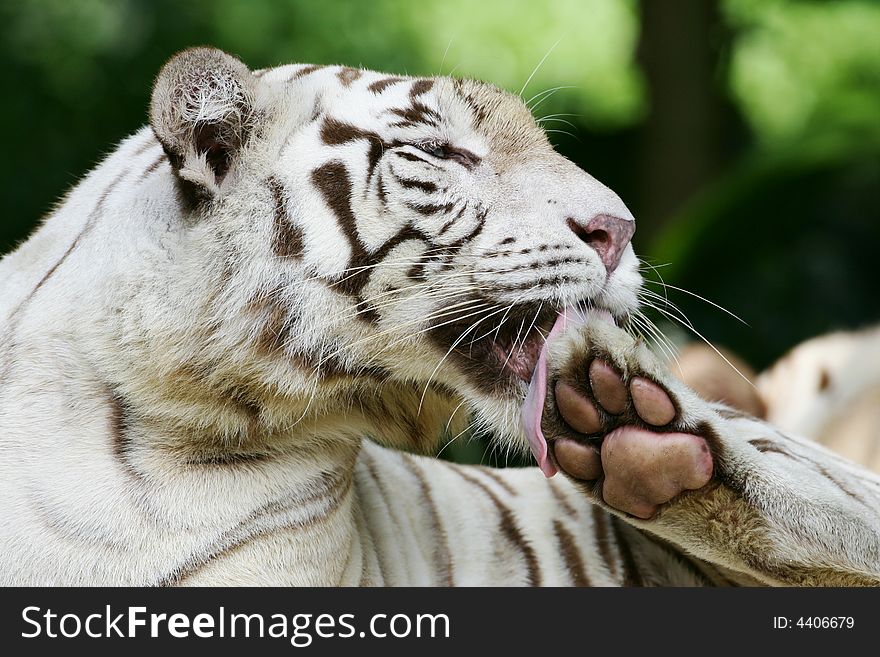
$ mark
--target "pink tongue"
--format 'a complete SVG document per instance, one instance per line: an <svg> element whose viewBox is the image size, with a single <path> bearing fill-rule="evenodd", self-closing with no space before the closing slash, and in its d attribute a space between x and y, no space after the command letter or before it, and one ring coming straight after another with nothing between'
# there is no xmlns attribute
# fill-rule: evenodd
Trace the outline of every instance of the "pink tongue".
<svg viewBox="0 0 880 657"><path fill-rule="evenodd" d="M557 470L548 457L548 445L541 429L541 422L547 387L547 361L549 344L570 328L577 328L587 323L583 313L572 308L566 308L558 316L541 350L529 387L522 411L524 429L533 454L541 471L549 478L555 475ZM600 319L614 323L609 313L603 312Z"/></svg>

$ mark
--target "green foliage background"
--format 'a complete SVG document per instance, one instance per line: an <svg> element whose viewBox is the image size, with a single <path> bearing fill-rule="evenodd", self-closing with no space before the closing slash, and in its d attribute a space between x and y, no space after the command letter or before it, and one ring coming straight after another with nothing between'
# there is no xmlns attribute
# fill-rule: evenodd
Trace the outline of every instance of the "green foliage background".
<svg viewBox="0 0 880 657"><path fill-rule="evenodd" d="M0 161L4 208L0 231L0 254L26 237L53 202L117 141L143 124L153 75L173 52L191 45L212 44L238 55L254 69L289 62L338 63L416 75L450 74L483 78L537 101L536 115L552 117L547 124L558 149L621 194L639 219L635 248L669 284L689 289L734 311L750 325L744 327L708 304L672 290L668 293L705 337L738 351L760 369L802 338L833 329L859 326L880 319L877 267L880 213L880 3L869 0L642 0L274 0L0 0L0 47L3 96L0 112L5 152Z"/></svg>

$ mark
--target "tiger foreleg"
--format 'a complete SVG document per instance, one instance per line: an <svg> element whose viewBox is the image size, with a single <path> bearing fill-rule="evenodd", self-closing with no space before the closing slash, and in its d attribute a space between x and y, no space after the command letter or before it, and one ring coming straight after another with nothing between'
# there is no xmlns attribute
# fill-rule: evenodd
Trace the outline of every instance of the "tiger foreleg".
<svg viewBox="0 0 880 657"><path fill-rule="evenodd" d="M880 478L810 442L788 437L764 422L702 400L666 371L648 348L612 325L597 323L565 336L551 344L547 389L541 424L553 465L577 481L593 500L638 528L670 542L685 553L760 582L779 585L880 585Z"/></svg>

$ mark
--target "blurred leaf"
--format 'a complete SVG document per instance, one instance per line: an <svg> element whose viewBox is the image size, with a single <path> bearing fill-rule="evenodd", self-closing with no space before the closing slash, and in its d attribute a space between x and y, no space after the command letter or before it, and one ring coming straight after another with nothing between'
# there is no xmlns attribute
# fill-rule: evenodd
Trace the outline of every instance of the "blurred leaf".
<svg viewBox="0 0 880 657"><path fill-rule="evenodd" d="M792 0L727 0L725 6L729 20L740 30L732 58L731 88L758 136L767 143L795 140L814 131L831 132L880 133L880 3L869 0L837 0L833 2L808 2Z"/></svg>

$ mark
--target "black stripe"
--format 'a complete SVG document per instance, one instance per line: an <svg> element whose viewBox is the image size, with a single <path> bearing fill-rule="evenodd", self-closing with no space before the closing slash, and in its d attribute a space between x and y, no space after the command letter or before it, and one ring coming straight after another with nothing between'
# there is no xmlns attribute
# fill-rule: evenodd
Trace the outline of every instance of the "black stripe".
<svg viewBox="0 0 880 657"><path fill-rule="evenodd" d="M553 277L541 277L518 284L498 284L497 286L500 291L519 291L541 286L557 286L574 281L570 276L555 276Z"/></svg>
<svg viewBox="0 0 880 657"><path fill-rule="evenodd" d="M337 77L343 86L348 87L356 80L360 78L362 74L361 70L348 67L344 67L337 73Z"/></svg>
<svg viewBox="0 0 880 657"><path fill-rule="evenodd" d="M548 484L549 488L559 507L570 517L574 519L579 519L579 514L571 505L566 498L564 494L558 487L554 479L549 479Z"/></svg>
<svg viewBox="0 0 880 657"><path fill-rule="evenodd" d="M288 77L287 82L290 82L308 75L312 73L320 70L324 68L324 65L309 65L301 68L296 71Z"/></svg>
<svg viewBox="0 0 880 657"><path fill-rule="evenodd" d="M546 268L568 264L577 264L586 265L588 261L574 257L567 257L565 258L558 258L543 262L537 260L528 263L492 269L488 267L485 271L489 273L495 272L500 273L508 273L520 270L534 270L542 268Z"/></svg>
<svg viewBox="0 0 880 657"><path fill-rule="evenodd" d="M131 443L128 433L130 418L130 411L127 404L121 397L111 390L109 394L109 405L110 409L109 416L110 443L111 453L129 474L137 474L128 459Z"/></svg>
<svg viewBox="0 0 880 657"><path fill-rule="evenodd" d="M457 78L453 80L454 89L462 99L469 107L474 114L474 123L475 127L479 127L487 118L487 113L485 107L472 95L464 91L464 82Z"/></svg>
<svg viewBox="0 0 880 657"><path fill-rule="evenodd" d="M343 145L358 140L365 140L369 141L368 159L367 182L371 179L374 171L384 151L399 144L395 142L386 142L377 134L371 131L367 131L334 118L327 118L322 125L320 135L324 144L331 146Z"/></svg>
<svg viewBox="0 0 880 657"><path fill-rule="evenodd" d="M407 127L421 124L436 127L441 117L436 111L420 102L413 102L412 106L407 108L392 108L388 111L402 119L402 120L392 125L400 127Z"/></svg>
<svg viewBox="0 0 880 657"><path fill-rule="evenodd" d="M373 482L379 491L380 497L385 506L385 514L392 522L396 528L395 535L401 534L403 530L404 524L397 515L395 507L391 504L391 500L395 497L386 485L385 481L381 477L374 460L367 450L361 450L360 459Z"/></svg>
<svg viewBox="0 0 880 657"><path fill-rule="evenodd" d="M271 177L266 181L272 196L274 207L274 224L273 249L276 255L283 258L295 258L301 256L304 248L302 231L298 228L291 224L289 215L286 209L287 205L286 198L283 186L275 177Z"/></svg>
<svg viewBox="0 0 880 657"><path fill-rule="evenodd" d="M638 568L633 556L628 542L626 538L623 534L622 522L614 515L609 516L613 533L616 539L617 546L620 554L623 567L623 586L643 586L643 582Z"/></svg>
<svg viewBox="0 0 880 657"><path fill-rule="evenodd" d="M320 191L326 204L336 216L343 234L348 242L351 251L350 268L364 267L368 261L366 251L358 236L356 220L351 207L352 185L347 169L341 161L332 161L312 171L311 178L313 183ZM357 295L366 283L369 270L363 269L337 283L338 287L348 294Z"/></svg>
<svg viewBox="0 0 880 657"><path fill-rule="evenodd" d="M383 206L383 207L387 206L386 191L385 189L381 171L380 171L377 177L377 195L378 199Z"/></svg>
<svg viewBox="0 0 880 657"><path fill-rule="evenodd" d="M430 204L420 204L406 203L406 206L410 209L427 216L439 213L449 213L454 207L454 203L450 202L442 205Z"/></svg>
<svg viewBox="0 0 880 657"><path fill-rule="evenodd" d="M326 519L335 513L350 491L353 477L349 476L342 477L335 473L326 473L321 477L322 482L312 489L317 491L305 498L291 497L287 499L268 502L249 516L243 519L233 528L220 537L200 554L192 555L156 581L153 585L162 587L179 585L199 572L212 562L227 557L239 549L254 541L284 532L305 530ZM247 526L262 521L270 521L273 516L292 508L300 508L317 502L325 497L330 497L328 507L318 514L295 522L289 522L276 526L264 528L251 528Z"/></svg>
<svg viewBox="0 0 880 657"><path fill-rule="evenodd" d="M158 142L153 133L150 133L145 142L136 148L136 150L131 154L130 159L134 159L136 158L145 152L151 147L158 144Z"/></svg>
<svg viewBox="0 0 880 657"><path fill-rule="evenodd" d="M386 148L386 144L378 140L371 139L369 149L367 155L367 171L366 180L369 182L372 178L373 174L380 159Z"/></svg>
<svg viewBox="0 0 880 657"><path fill-rule="evenodd" d="M280 299L281 289L277 287L260 293L245 307L250 311L260 316L262 327L255 340L254 347L258 355L265 357L275 357L282 353L289 340L291 324L287 309ZM309 363L303 362L299 364L305 369L312 369Z"/></svg>
<svg viewBox="0 0 880 657"><path fill-rule="evenodd" d="M437 235L438 238L443 236L455 223L458 220L462 217L465 211L468 206L468 202L464 202L459 210L456 215L446 222L441 228Z"/></svg>
<svg viewBox="0 0 880 657"><path fill-rule="evenodd" d="M485 221L487 214L487 210L483 210L476 213L477 224L470 233L447 245L446 248L453 249L458 249L475 239L481 233L485 226Z"/></svg>
<svg viewBox="0 0 880 657"><path fill-rule="evenodd" d="M748 440L749 444L756 448L759 452L764 453L768 452L781 454L790 458L795 458L791 453L786 450L783 446L768 439L760 438L758 439L754 439Z"/></svg>
<svg viewBox="0 0 880 657"><path fill-rule="evenodd" d="M480 472L491 479L504 490L509 496L517 496L518 492L507 482L499 475L499 473L492 469L484 466L477 466L477 471Z"/></svg>
<svg viewBox="0 0 880 657"><path fill-rule="evenodd" d="M466 481L483 491L495 506L499 516L498 528L501 533L522 555L526 565L529 586L541 586L543 580L538 559L533 548L523 535L515 520L511 509L504 505L494 492L481 482L466 473L462 467L451 464L447 464L452 470L456 472Z"/></svg>
<svg viewBox="0 0 880 657"><path fill-rule="evenodd" d="M167 157L163 151L154 162L148 166L141 176L141 180L145 179L152 173L157 170L162 163L167 160Z"/></svg>
<svg viewBox="0 0 880 657"><path fill-rule="evenodd" d="M32 512L32 516L41 521L45 528L67 542L93 549L99 546L117 553L124 553L130 550L130 546L123 536L115 535L103 527L91 527L75 515L70 515L65 508L45 498L45 495L35 490L29 490L27 496L27 502Z"/></svg>
<svg viewBox="0 0 880 657"><path fill-rule="evenodd" d="M437 191L437 187L434 183L413 179L400 177L394 174L396 181L403 187L407 189L418 189L427 193L433 193Z"/></svg>
<svg viewBox="0 0 880 657"><path fill-rule="evenodd" d="M349 269L357 270L352 274L343 276L334 286L345 294L358 297L368 281L370 274L369 264L381 261L394 248L404 241L414 239L427 243L431 241L420 231L410 226L405 226L370 256L359 238L356 218L351 206L352 186L348 172L343 163L339 161L332 161L312 171L312 181L322 194L325 202L335 214L343 234L348 242L351 250ZM363 319L378 319L374 312L358 315ZM384 203L384 190L380 198ZM369 305L362 308L369 311Z"/></svg>
<svg viewBox="0 0 880 657"><path fill-rule="evenodd" d="M321 127L320 136L324 144L331 146L341 145L361 139L375 139L381 142L381 138L374 132L364 130L358 127L331 117L324 120Z"/></svg>
<svg viewBox="0 0 880 657"><path fill-rule="evenodd" d="M840 478L834 475L818 462L808 456L796 453L791 451L784 446L771 440L763 438L759 438L747 441L761 453L776 453L791 459L808 467L818 474L824 477L832 483L845 494L866 507L873 508L868 502L841 481Z"/></svg>
<svg viewBox="0 0 880 657"><path fill-rule="evenodd" d="M410 92L410 97L415 100L419 96L424 94L431 90L434 84L434 81L430 79L421 79L413 82Z"/></svg>
<svg viewBox="0 0 880 657"><path fill-rule="evenodd" d="M414 457L404 453L402 457L417 480L423 496L427 503L428 514L431 525L434 550L435 564L438 570L439 584L443 586L455 586L452 555L449 545L448 536L442 522L442 518L432 494L430 482L422 472Z"/></svg>
<svg viewBox="0 0 880 657"><path fill-rule="evenodd" d="M418 229L412 226L406 226L399 231L385 242L374 254L374 260L378 262L386 257L391 251L402 243L410 240L423 242L427 245L430 241L428 237Z"/></svg>
<svg viewBox="0 0 880 657"><path fill-rule="evenodd" d="M415 154L408 151L400 151L396 151L395 155L409 161L418 162L429 165L434 168L442 168L435 164Z"/></svg>
<svg viewBox="0 0 880 657"><path fill-rule="evenodd" d="M760 419L751 414L719 404L713 406L715 411L722 418L730 420L747 419L756 421Z"/></svg>
<svg viewBox="0 0 880 657"><path fill-rule="evenodd" d="M573 584L578 587L588 587L592 585L586 573L581 553L576 541L572 535L559 520L554 519L553 523L554 533L556 537L559 551L562 555Z"/></svg>
<svg viewBox="0 0 880 657"><path fill-rule="evenodd" d="M373 82L366 88L370 91L376 94L382 93L387 87L396 83L404 81L403 78L395 77L388 77Z"/></svg>
<svg viewBox="0 0 880 657"><path fill-rule="evenodd" d="M616 578L618 575L618 569L616 560L613 556L611 549L611 539L609 533L608 521L611 515L599 506L592 506L592 510L593 522L595 530L595 536L600 555L605 563L612 577Z"/></svg>
<svg viewBox="0 0 880 657"><path fill-rule="evenodd" d="M227 452L215 454L197 455L192 456L182 461L182 464L190 467L225 468L235 467L243 465L252 465L267 462L273 459L274 455L267 453Z"/></svg>

